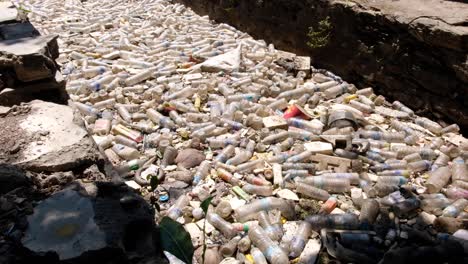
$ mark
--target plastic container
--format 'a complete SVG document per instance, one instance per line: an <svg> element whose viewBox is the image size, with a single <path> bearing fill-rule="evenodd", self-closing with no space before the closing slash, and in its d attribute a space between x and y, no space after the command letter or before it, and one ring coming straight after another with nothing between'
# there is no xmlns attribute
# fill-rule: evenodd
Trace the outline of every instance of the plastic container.
<svg viewBox="0 0 468 264"><path fill-rule="evenodd" d="M332 178L343 179L347 179L349 180L351 184L359 184L359 174L357 173L324 173L319 175L324 178Z"/></svg>
<svg viewBox="0 0 468 264"><path fill-rule="evenodd" d="M312 215L305 218L305 220L311 225L311 229L317 231L323 228L352 230L359 228L359 220L357 215L347 213L345 214L340 214L318 215Z"/></svg>
<svg viewBox="0 0 468 264"><path fill-rule="evenodd" d="M422 200L421 203L421 209L428 213L436 215L440 215L442 214L442 210L451 204L452 204L452 200L449 199L445 197L437 197L439 198L426 199Z"/></svg>
<svg viewBox="0 0 468 264"><path fill-rule="evenodd" d="M239 179L238 179L231 174L231 173L226 170L222 168L218 168L217 170L217 174L219 178L220 178L224 181L230 183L230 184L235 186L239 185Z"/></svg>
<svg viewBox="0 0 468 264"><path fill-rule="evenodd" d="M327 191L333 193L338 193L347 192L351 189L350 181L347 179L331 178L327 178L319 176L314 176L316 177L297 178L296 182L302 182Z"/></svg>
<svg viewBox="0 0 468 264"><path fill-rule="evenodd" d="M109 134L111 127L111 120L105 119L97 119L95 123L94 122L93 134L100 135L105 135Z"/></svg>
<svg viewBox="0 0 468 264"><path fill-rule="evenodd" d="M233 225L229 222L225 220L220 216L215 213L208 213L206 217L206 220L224 235L224 237L228 238L229 239L233 238L237 233L237 232Z"/></svg>
<svg viewBox="0 0 468 264"><path fill-rule="evenodd" d="M468 182L468 169L467 167L464 159L460 157L458 157L453 160L451 167L452 181L463 181ZM442 153L441 153L441 155L446 155Z"/></svg>
<svg viewBox="0 0 468 264"><path fill-rule="evenodd" d="M261 196L272 196L273 192L273 188L270 186L264 186L249 184L245 184L242 188L244 191L251 194L255 194Z"/></svg>
<svg viewBox="0 0 468 264"><path fill-rule="evenodd" d="M454 202L445 208L442 213L442 216L449 217L457 217L467 206L468 208L468 200L461 198L462 199L458 199Z"/></svg>
<svg viewBox="0 0 468 264"><path fill-rule="evenodd" d="M241 236L235 236L229 241L225 244L220 247L220 251L219 251L223 257L230 257L234 255L237 250L237 248L238 244L241 239Z"/></svg>
<svg viewBox="0 0 468 264"><path fill-rule="evenodd" d="M287 256L281 249L281 248L272 241L261 227L256 225L251 227L248 233L249 237L254 245L259 248L259 249L271 264L286 264L290 262Z"/></svg>
<svg viewBox="0 0 468 264"><path fill-rule="evenodd" d="M317 200L326 201L330 196L330 194L326 191L312 186L305 183L298 182L297 184L296 182L296 192L297 192L303 195Z"/></svg>
<svg viewBox="0 0 468 264"><path fill-rule="evenodd" d="M245 175L245 180L249 183L255 185L266 186L270 186L271 184L272 183L268 181L259 177L257 177L251 174L250 174L246 176Z"/></svg>
<svg viewBox="0 0 468 264"><path fill-rule="evenodd" d="M183 208L189 204L190 200L189 196L185 195L181 195L176 201L173 206L170 207L167 213L167 216L172 219L175 220L181 216L182 216L183 212Z"/></svg>
<svg viewBox="0 0 468 264"><path fill-rule="evenodd" d="M296 232L291 241L289 248L289 257L295 258L299 256L302 252L304 249L312 230L310 223L309 223L305 221L301 221Z"/></svg>
<svg viewBox="0 0 468 264"><path fill-rule="evenodd" d="M419 117L415 119L415 123L420 126L427 129L431 132L437 135L441 134L442 127L437 123L426 118L422 117Z"/></svg>
<svg viewBox="0 0 468 264"><path fill-rule="evenodd" d="M222 151L222 152L217 155L215 159L216 161L224 163L231 157L234 155L235 147L232 145L227 145Z"/></svg>
<svg viewBox="0 0 468 264"><path fill-rule="evenodd" d="M419 172L426 171L430 169L432 164L430 161L426 160L419 160L421 161L416 161L409 163L408 164L408 169L412 171L413 172Z"/></svg>
<svg viewBox="0 0 468 264"><path fill-rule="evenodd" d="M254 262L254 264L268 264L266 259L262 252L257 248L253 246L250 252L253 258Z"/></svg>
<svg viewBox="0 0 468 264"><path fill-rule="evenodd" d="M373 224L375 221L379 213L380 207L378 201L377 201L373 199L367 199L363 201L359 217L359 221L362 223L367 224Z"/></svg>
<svg viewBox="0 0 468 264"><path fill-rule="evenodd" d="M209 173L211 168L211 164L209 161L205 160L206 161L202 161L200 165L198 167L194 175L192 184L195 186L198 185L201 181L205 179L205 178Z"/></svg>
<svg viewBox="0 0 468 264"><path fill-rule="evenodd" d="M429 177L425 185L426 188L428 193L434 193L439 192L442 188L446 186L450 180L451 175L451 171L449 167L441 167L432 172L429 173Z"/></svg>
<svg viewBox="0 0 468 264"><path fill-rule="evenodd" d="M126 160L130 160L137 159L141 156L140 152L136 149L120 144L115 144L112 148L113 151L120 157Z"/></svg>
<svg viewBox="0 0 468 264"><path fill-rule="evenodd" d="M278 198L270 197L260 199L255 200L250 203L240 207L234 210L235 212L235 218L240 222L244 222L249 220L255 218L255 214L260 211L267 211L276 209L281 211L281 214L287 219L292 219L295 215L294 209L288 201Z"/></svg>
<svg viewBox="0 0 468 264"><path fill-rule="evenodd" d="M396 216L401 217L410 213L415 210L419 208L421 204L420 200L416 198L410 198L398 203L397 203L392 206L392 209Z"/></svg>

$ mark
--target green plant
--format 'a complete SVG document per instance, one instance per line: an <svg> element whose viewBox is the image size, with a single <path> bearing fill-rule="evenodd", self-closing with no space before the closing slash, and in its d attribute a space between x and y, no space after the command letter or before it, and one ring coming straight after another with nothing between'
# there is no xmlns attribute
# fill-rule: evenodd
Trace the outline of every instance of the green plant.
<svg viewBox="0 0 468 264"><path fill-rule="evenodd" d="M313 49L319 48L323 47L327 45L330 39L331 33L333 27L330 21L330 17L328 15L326 18L320 21L319 22L315 30L315 28L311 26L307 35L309 39L307 43L308 46Z"/></svg>
<svg viewBox="0 0 468 264"><path fill-rule="evenodd" d="M168 251L179 259L183 261L188 264L192 263L193 253L194 255L194 250L190 235L184 228L181 224L177 222L166 216L162 218L162 219L159 225L160 231L160 240L163 250Z"/></svg>
<svg viewBox="0 0 468 264"><path fill-rule="evenodd" d="M28 14L32 11L27 9L26 9L23 4L21 2L16 5L15 3L15 6L17 10L17 19L21 21L26 21L28 18Z"/></svg>

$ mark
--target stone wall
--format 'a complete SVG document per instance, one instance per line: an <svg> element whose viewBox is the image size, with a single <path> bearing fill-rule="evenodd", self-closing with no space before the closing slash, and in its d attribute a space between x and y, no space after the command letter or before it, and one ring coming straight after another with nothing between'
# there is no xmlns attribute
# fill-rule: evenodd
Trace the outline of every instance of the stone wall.
<svg viewBox="0 0 468 264"><path fill-rule="evenodd" d="M374 1L369 5L369 1L293 0L175 0L191 7L196 13L209 15L211 19L229 24L249 33L256 38L263 39L281 49L312 57L314 67L328 69L360 87L372 86L377 92L386 96L390 99L397 99L413 108L420 114L459 124L465 132L468 128L468 63L467 59L468 43L468 15L464 16L468 9L467 5L461 3L427 0L428 9L421 8L422 1ZM310 48L307 44L309 27L315 27L328 16L333 27L330 40L326 46L319 48ZM433 8L436 3L439 8Z"/></svg>

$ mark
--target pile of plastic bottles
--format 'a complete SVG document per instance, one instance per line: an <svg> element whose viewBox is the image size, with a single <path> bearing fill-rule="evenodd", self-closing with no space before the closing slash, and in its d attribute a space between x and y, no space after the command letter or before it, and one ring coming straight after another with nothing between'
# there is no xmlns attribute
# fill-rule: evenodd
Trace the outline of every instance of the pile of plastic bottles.
<svg viewBox="0 0 468 264"><path fill-rule="evenodd" d="M408 107L397 101L389 102L369 88L359 89L329 72L311 68L309 58L278 50L273 46L225 24L216 24L184 7L164 0L118 1L38 0L23 4L31 12L30 19L44 33L60 33L60 62L72 103L82 115L89 133L116 171L127 183L147 196L157 195L164 215L185 224L199 253L204 242L199 238L205 218L210 226L205 240L208 246L206 263L314 263L323 247L333 257L353 263L376 263L392 252L412 243L421 246L413 252L416 257L436 248L445 253L447 241L458 241L462 251L468 248L466 225L468 217L468 141L460 134L457 124L444 125L417 115ZM215 197L206 216L200 206L200 202L211 196ZM159 178L160 186L153 191L149 189L151 177ZM171 187L185 190L179 197L169 197Z"/></svg>

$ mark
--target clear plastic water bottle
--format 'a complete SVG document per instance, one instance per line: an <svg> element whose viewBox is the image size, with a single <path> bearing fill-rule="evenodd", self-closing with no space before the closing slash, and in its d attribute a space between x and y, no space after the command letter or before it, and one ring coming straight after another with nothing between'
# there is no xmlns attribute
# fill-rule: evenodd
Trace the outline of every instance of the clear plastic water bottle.
<svg viewBox="0 0 468 264"><path fill-rule="evenodd" d="M286 254L282 251L280 247L273 242L268 236L264 230L259 226L252 226L249 231L248 234L253 244L260 249L268 261L272 264L286 264L290 262Z"/></svg>

